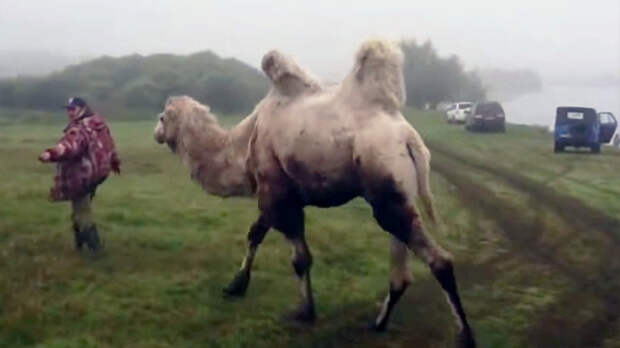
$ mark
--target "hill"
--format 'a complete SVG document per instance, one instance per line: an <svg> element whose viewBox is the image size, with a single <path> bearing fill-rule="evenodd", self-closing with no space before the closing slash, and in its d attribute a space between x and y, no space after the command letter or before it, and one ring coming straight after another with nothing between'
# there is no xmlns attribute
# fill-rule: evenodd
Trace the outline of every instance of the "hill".
<svg viewBox="0 0 620 348"><path fill-rule="evenodd" d="M0 107L51 110L55 110L71 95L82 95L99 109L109 113L129 109L154 110L159 109L169 95L187 94L210 105L215 111L222 113L244 113L250 111L257 101L262 98L268 89L268 82L259 71L240 61L232 58L224 59L209 51L205 51L185 56L168 54L159 54L147 56L133 55L117 58L106 56L80 64L73 65L44 77L19 77L0 80Z"/></svg>

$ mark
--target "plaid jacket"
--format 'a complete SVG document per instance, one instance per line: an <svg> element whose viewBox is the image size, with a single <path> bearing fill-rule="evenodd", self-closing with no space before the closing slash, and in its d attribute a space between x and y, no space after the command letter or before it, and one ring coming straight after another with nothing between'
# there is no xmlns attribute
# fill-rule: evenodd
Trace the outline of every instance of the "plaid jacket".
<svg viewBox="0 0 620 348"><path fill-rule="evenodd" d="M112 170L118 173L120 169L120 163L111 134L103 118L95 113L71 121L64 130L64 135L55 147L45 150L50 156L50 160L58 163L53 187L50 194L52 200L71 200L92 192L98 185L104 181Z"/></svg>

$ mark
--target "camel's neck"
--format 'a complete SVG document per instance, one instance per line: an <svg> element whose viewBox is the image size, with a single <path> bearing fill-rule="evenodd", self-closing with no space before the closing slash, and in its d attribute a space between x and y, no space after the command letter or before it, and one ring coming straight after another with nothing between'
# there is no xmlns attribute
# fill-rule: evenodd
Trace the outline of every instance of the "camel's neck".
<svg viewBox="0 0 620 348"><path fill-rule="evenodd" d="M192 178L202 185L205 190L212 194L224 197L231 196L245 196L253 194L245 164L249 139L254 126L255 117L251 115L230 130L225 130L215 123L192 124L182 133L187 134L182 143L178 144L177 152L185 163L190 167Z"/></svg>

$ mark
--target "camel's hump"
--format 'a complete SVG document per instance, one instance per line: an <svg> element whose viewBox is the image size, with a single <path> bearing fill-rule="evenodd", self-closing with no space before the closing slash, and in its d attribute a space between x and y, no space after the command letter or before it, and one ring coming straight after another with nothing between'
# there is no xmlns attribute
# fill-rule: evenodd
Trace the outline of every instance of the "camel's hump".
<svg viewBox="0 0 620 348"><path fill-rule="evenodd" d="M316 92L322 89L321 85L316 78L302 68L291 58L276 50L272 50L265 55L262 60L262 69L272 82L274 87L280 94L292 97L297 95Z"/></svg>
<svg viewBox="0 0 620 348"><path fill-rule="evenodd" d="M371 103L380 104L387 112L394 112L400 109L404 105L406 96L403 72L403 54L400 47L389 41L385 40L370 40L362 44L357 53L353 73L355 82L351 87L357 90L363 95L363 99Z"/></svg>
<svg viewBox="0 0 620 348"><path fill-rule="evenodd" d="M356 58L356 63L361 65L369 60L377 62L378 61L383 62L386 64L392 64L396 66L401 66L403 63L403 53L399 46L392 42L387 40L375 39L377 40L369 40L364 42L357 51Z"/></svg>

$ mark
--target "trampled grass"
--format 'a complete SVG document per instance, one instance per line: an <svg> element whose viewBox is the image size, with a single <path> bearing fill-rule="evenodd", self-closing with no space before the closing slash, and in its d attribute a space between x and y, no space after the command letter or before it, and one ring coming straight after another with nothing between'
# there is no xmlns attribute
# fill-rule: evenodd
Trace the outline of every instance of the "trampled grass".
<svg viewBox="0 0 620 348"><path fill-rule="evenodd" d="M54 169L35 160L40 151L57 140L63 123L41 122L3 123L0 133L0 347L246 347L287 346L450 347L455 326L439 288L424 265L412 259L415 281L394 313L393 325L385 335L365 330L387 290L389 238L374 222L370 209L361 199L335 209L306 209L307 234L314 261L312 273L319 318L315 326L295 326L281 317L297 303L299 294L290 261L290 248L282 236L272 230L259 250L250 288L245 298L233 301L223 298L220 289L228 283L243 257L247 230L257 214L256 203L250 199L222 199L210 196L189 180L189 173L166 148L156 145L152 137L153 122L111 122L123 163L122 175L112 177L98 190L94 210L107 250L98 257L73 251L68 204L46 201ZM619 346L618 319L611 314L617 305L607 292L618 288L598 289L608 276L603 257L612 257L615 247L600 226L590 231L576 229L550 202L562 194L611 219L620 217L620 183L616 177L620 166L620 152L605 148L600 156L581 154L553 155L549 135L531 127L509 126L506 135L468 134L460 127L446 125L438 114L409 111L410 119L431 147L438 171L433 173L432 185L443 224L430 230L440 243L454 254L462 294L481 347L545 347ZM546 201L502 176L502 169L550 190ZM569 305L571 296L578 296L579 309ZM568 235L577 240L562 245ZM567 335L562 324L574 331ZM228 125L240 118L229 117Z"/></svg>

